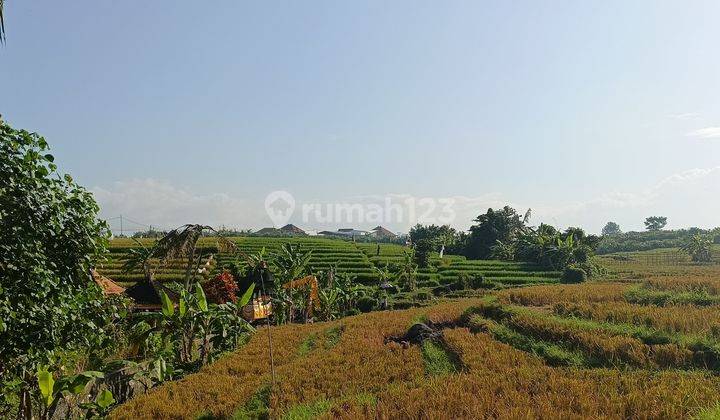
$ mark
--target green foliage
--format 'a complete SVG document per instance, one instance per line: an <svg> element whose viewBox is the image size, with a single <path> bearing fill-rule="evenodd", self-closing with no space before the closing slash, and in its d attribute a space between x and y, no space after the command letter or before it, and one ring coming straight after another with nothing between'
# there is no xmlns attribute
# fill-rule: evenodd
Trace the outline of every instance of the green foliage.
<svg viewBox="0 0 720 420"><path fill-rule="evenodd" d="M512 242L504 243L500 241L497 241L496 244L491 247L491 258L495 259L507 261L511 261L515 259L516 253L516 243Z"/></svg>
<svg viewBox="0 0 720 420"><path fill-rule="evenodd" d="M88 371L74 375L62 377L55 381L53 373L49 371L47 366L39 366L36 375L40 396L41 408L40 406L41 418L48 418L58 403L64 396L75 395L79 394L84 391L87 384L92 380L105 377L102 372ZM107 408L114 403L114 399L105 406ZM111 392L109 397L112 398Z"/></svg>
<svg viewBox="0 0 720 420"><path fill-rule="evenodd" d="M605 254L619 252L627 252L644 251L662 248L678 248L684 245L696 234L713 236L714 231L695 228L688 229L648 231L646 232L629 232L613 235L603 237L599 244L597 251L598 254Z"/></svg>
<svg viewBox="0 0 720 420"><path fill-rule="evenodd" d="M427 268L429 264L430 255L435 245L430 239L421 239L414 243L414 261L416 265L420 268Z"/></svg>
<svg viewBox="0 0 720 420"><path fill-rule="evenodd" d="M561 279L561 283L581 283L587 280L587 275L586 271L579 267L574 265L569 265L571 266L566 267L564 271Z"/></svg>
<svg viewBox="0 0 720 420"><path fill-rule="evenodd" d="M689 239L687 243L682 246L680 250L686 251L691 257L693 262L710 262L712 259L712 246L713 242L711 238L707 236L699 234L695 234Z"/></svg>
<svg viewBox="0 0 720 420"><path fill-rule="evenodd" d="M249 303L252 297L255 288L255 284L253 282L247 289L241 297L237 304L241 308Z"/></svg>
<svg viewBox="0 0 720 420"><path fill-rule="evenodd" d="M528 229L523 232L518 241L516 258L526 261L530 261L544 267L556 270L562 270L572 264L583 264L588 263L598 245L599 237L588 235L580 228L570 228L561 233L551 226L541 224L536 230Z"/></svg>
<svg viewBox="0 0 720 420"><path fill-rule="evenodd" d="M458 356L447 350L441 343L434 342L433 340L425 340L421 346L421 350L426 372L429 376L437 376L457 373L461 370Z"/></svg>
<svg viewBox="0 0 720 420"><path fill-rule="evenodd" d="M58 349L100 349L105 338L103 327L109 316L100 291L88 276L89 267L104 253L108 235L107 225L97 220L98 207L91 194L75 183L69 175L60 176L44 137L22 130L16 130L0 120L0 278L2 282L0 288L0 382L20 381L19 392L26 396L37 386L33 373L38 365L54 363Z"/></svg>
<svg viewBox="0 0 720 420"><path fill-rule="evenodd" d="M164 376L163 372L173 372L184 369L192 370L199 365L204 365L223 352L235 349L247 333L254 330L241 316L243 306L230 303L217 305L208 303L202 288L199 284L194 284L194 294L189 293L183 289L177 303L177 311L174 303L164 291L160 291L163 312L140 314L132 327L134 342L146 350L146 357L165 366L159 370L161 382ZM252 294L246 291L243 298Z"/></svg>
<svg viewBox="0 0 720 420"><path fill-rule="evenodd" d="M667 224L667 217L661 216L652 216L647 218L646 218L644 223L648 231L659 231L663 229Z"/></svg>
<svg viewBox="0 0 720 420"><path fill-rule="evenodd" d="M720 297L718 296L709 294L706 290L694 290L682 292L662 291L644 287L632 287L625 294L625 298L628 302L645 305L667 306L668 305L686 305L709 306L720 304Z"/></svg>
<svg viewBox="0 0 720 420"><path fill-rule="evenodd" d="M54 385L55 383L52 374L48 371L46 367L41 367L38 371L37 375L40 392L42 399L43 404L48 408L52 404L55 399L55 396L53 392Z"/></svg>
<svg viewBox="0 0 720 420"><path fill-rule="evenodd" d="M402 265L400 267L397 276L398 283L403 290L408 291L413 291L417 289L417 271L418 267L410 254L405 251ZM417 254L416 250L415 257Z"/></svg>
<svg viewBox="0 0 720 420"><path fill-rule="evenodd" d="M608 222L603 228L602 231L602 235L605 236L612 235L616 235L622 233L622 232L618 223L610 221L612 222Z"/></svg>
<svg viewBox="0 0 720 420"><path fill-rule="evenodd" d="M485 287L486 283L483 276L480 274L460 273L453 287L455 290L476 289Z"/></svg>
<svg viewBox="0 0 720 420"><path fill-rule="evenodd" d="M505 243L513 242L516 237L524 227L523 221L516 211L508 206L500 210L489 209L486 213L478 216L475 220L476 224L471 226L468 241L468 246L466 250L466 257L475 259L484 259L490 257L492 253L492 249L498 242Z"/></svg>
<svg viewBox="0 0 720 420"><path fill-rule="evenodd" d="M365 313L370 312L377 308L378 304L377 300L370 296L364 296L359 298L357 302L357 307L360 311Z"/></svg>
<svg viewBox="0 0 720 420"><path fill-rule="evenodd" d="M530 352L542 358L549 364L553 366L572 366L581 367L591 364L581 352L574 351L563 346L536 339L520 333L512 329L507 326L473 314L469 319L468 323L472 332L487 332L497 340L503 342L523 351Z"/></svg>
<svg viewBox="0 0 720 420"><path fill-rule="evenodd" d="M113 393L106 389L99 393L96 399L96 403L97 403L99 408L104 409L108 408L116 402L112 394Z"/></svg>
<svg viewBox="0 0 720 420"><path fill-rule="evenodd" d="M272 391L269 385L266 385L257 390L249 400L248 402L235 412L232 418L234 420L259 419L265 419L269 418L269 407Z"/></svg>
<svg viewBox="0 0 720 420"><path fill-rule="evenodd" d="M716 420L720 419L720 401L713 406L704 408L697 413L693 418L695 420Z"/></svg>
<svg viewBox="0 0 720 420"><path fill-rule="evenodd" d="M332 406L332 401L325 399L320 400L310 403L297 405L291 408L282 418L284 420L308 420L317 418L321 415L329 411Z"/></svg>
<svg viewBox="0 0 720 420"><path fill-rule="evenodd" d="M437 226L439 225L432 225L424 226L420 224L417 224L412 227L409 233L410 239L412 243L416 243L421 240L428 240L435 246L439 247L443 245L449 248L453 248L459 240L458 232L453 228L447 225Z"/></svg>
<svg viewBox="0 0 720 420"><path fill-rule="evenodd" d="M280 278L283 283L300 278L307 274L307 270L310 259L312 256L312 251L304 252L301 246L286 242L281 247L278 253L274 255L273 259L277 269L276 275Z"/></svg>

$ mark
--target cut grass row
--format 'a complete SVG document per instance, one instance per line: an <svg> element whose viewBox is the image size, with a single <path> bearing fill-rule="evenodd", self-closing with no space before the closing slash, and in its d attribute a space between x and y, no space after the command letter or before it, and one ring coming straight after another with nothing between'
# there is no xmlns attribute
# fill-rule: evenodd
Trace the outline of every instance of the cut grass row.
<svg viewBox="0 0 720 420"><path fill-rule="evenodd" d="M624 365L637 367L662 368L703 368L720 371L720 343L707 336L693 334L691 335L665 331L646 326L624 323L601 322L583 318L558 316L527 308L488 301L472 309L469 315L476 314L502 324L521 334L540 340L556 343L562 343L572 349L583 352L589 360L599 361L605 366L615 366Z"/></svg>

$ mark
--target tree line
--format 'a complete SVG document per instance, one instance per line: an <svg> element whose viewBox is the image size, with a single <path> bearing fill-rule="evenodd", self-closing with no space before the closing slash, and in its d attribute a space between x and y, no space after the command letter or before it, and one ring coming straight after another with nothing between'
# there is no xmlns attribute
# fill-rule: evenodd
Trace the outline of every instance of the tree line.
<svg viewBox="0 0 720 420"><path fill-rule="evenodd" d="M424 226L419 224L410 229L410 237L413 244L418 265L422 266L427 259L424 255L431 251L445 252L464 256L469 259L494 259L527 262L549 269L565 271L564 279L568 281L576 278L580 281L601 271L591 260L601 240L600 236L587 234L583 229L576 227L561 230L546 224L541 224L535 227L528 224L532 213L529 209L523 216L508 205L500 209L489 209L475 218L468 232L458 231L451 227L434 225Z"/></svg>

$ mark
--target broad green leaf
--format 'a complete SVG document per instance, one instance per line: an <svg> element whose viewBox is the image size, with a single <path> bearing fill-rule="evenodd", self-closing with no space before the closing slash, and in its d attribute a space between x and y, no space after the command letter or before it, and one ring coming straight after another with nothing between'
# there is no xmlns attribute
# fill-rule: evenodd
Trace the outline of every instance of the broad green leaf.
<svg viewBox="0 0 720 420"><path fill-rule="evenodd" d="M167 317L169 317L173 316L174 312L174 306L170 298L169 297L165 292L161 290L160 293L161 300L162 306L162 310L163 314Z"/></svg>
<svg viewBox="0 0 720 420"><path fill-rule="evenodd" d="M96 402L98 406L104 410L111 406L116 402L111 391L105 388L96 398Z"/></svg>
<svg viewBox="0 0 720 420"><path fill-rule="evenodd" d="M158 379L160 382L164 382L165 380L167 370L167 366L165 360L161 357L159 358L153 362L155 370L156 370Z"/></svg>
<svg viewBox="0 0 720 420"><path fill-rule="evenodd" d="M55 382L51 373L45 367L41 367L37 372L38 382L43 402L48 408L54 400L53 392L54 384Z"/></svg>
<svg viewBox="0 0 720 420"><path fill-rule="evenodd" d="M93 379L99 378L103 378L104 376L103 372L95 371L84 371L72 378L68 386L69 391L74 394L78 394L82 392L89 381Z"/></svg>
<svg viewBox="0 0 720 420"><path fill-rule="evenodd" d="M187 306L186 301L182 296L179 300L178 309L179 309L179 313L181 317L184 317L187 311Z"/></svg>
<svg viewBox="0 0 720 420"><path fill-rule="evenodd" d="M203 312L207 312L208 310L208 304L206 296L203 290L201 285L197 282L195 285L195 293L198 304L198 308Z"/></svg>
<svg viewBox="0 0 720 420"><path fill-rule="evenodd" d="M252 283L245 292L242 296L238 303L238 306L241 307L247 305L252 297L253 292L255 287L255 283Z"/></svg>

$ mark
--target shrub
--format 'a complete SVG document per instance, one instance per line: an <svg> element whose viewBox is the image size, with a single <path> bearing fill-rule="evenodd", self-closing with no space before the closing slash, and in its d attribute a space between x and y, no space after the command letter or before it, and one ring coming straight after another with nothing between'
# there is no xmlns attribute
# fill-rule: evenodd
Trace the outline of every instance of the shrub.
<svg viewBox="0 0 720 420"><path fill-rule="evenodd" d="M377 300L369 296L364 296L359 298L357 302L357 307L360 311L365 313L374 310L377 306Z"/></svg>
<svg viewBox="0 0 720 420"><path fill-rule="evenodd" d="M450 286L455 290L475 289L484 287L485 285L484 277L480 274L459 273L457 280Z"/></svg>
<svg viewBox="0 0 720 420"><path fill-rule="evenodd" d="M432 299L432 293L426 290L420 290L416 292L415 296L414 296L416 300L421 301L428 301Z"/></svg>
<svg viewBox="0 0 720 420"><path fill-rule="evenodd" d="M414 261L417 266L421 268L427 268L429 264L430 255L434 246L433 242L427 239L420 239L415 245Z"/></svg>
<svg viewBox="0 0 720 420"><path fill-rule="evenodd" d="M485 280L483 276L482 275L474 274L476 275L471 275L469 281L469 286L474 289L483 288L485 285Z"/></svg>
<svg viewBox="0 0 720 420"><path fill-rule="evenodd" d="M569 265L571 266L566 267L564 271L561 279L561 283L566 283L564 284L573 283L581 283L587 281L587 273L583 269L579 267L574 265Z"/></svg>
<svg viewBox="0 0 720 420"><path fill-rule="evenodd" d="M359 309L355 308L351 308L345 312L345 316L352 316L361 314L361 312Z"/></svg>
<svg viewBox="0 0 720 420"><path fill-rule="evenodd" d="M440 283L438 280L434 279L428 279L430 280L426 280L418 282L418 285L422 287L436 287L440 285Z"/></svg>

